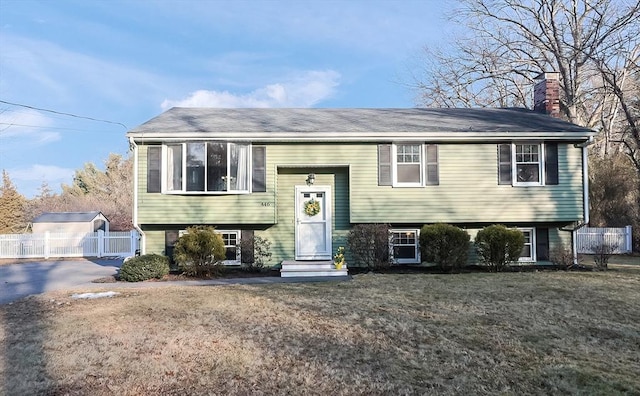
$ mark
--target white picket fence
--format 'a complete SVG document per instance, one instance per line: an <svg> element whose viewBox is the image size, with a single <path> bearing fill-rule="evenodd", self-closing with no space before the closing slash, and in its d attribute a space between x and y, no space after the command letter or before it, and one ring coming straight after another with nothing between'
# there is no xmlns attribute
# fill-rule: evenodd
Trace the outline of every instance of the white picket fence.
<svg viewBox="0 0 640 396"><path fill-rule="evenodd" d="M105 232L100 230L92 233L58 233L48 232L40 234L10 234L0 235L0 258L38 258L61 257L94 257L133 256L138 248L139 244L139 233L134 230L127 232Z"/></svg>
<svg viewBox="0 0 640 396"><path fill-rule="evenodd" d="M604 244L611 246L615 246L617 248L612 252L615 254L623 254L632 252L632 227L630 226L619 228L596 228L586 227L580 228L577 232L577 249L578 253L588 254L593 253L593 247Z"/></svg>

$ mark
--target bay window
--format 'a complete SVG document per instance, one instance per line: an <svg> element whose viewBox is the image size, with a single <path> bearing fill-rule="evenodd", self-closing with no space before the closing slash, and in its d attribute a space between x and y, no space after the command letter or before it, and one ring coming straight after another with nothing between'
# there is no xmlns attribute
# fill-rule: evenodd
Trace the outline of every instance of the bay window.
<svg viewBox="0 0 640 396"><path fill-rule="evenodd" d="M165 192L208 192L212 193L233 192L249 192L251 167L250 145L246 144L219 142L191 142L185 143L169 144L165 146Z"/></svg>

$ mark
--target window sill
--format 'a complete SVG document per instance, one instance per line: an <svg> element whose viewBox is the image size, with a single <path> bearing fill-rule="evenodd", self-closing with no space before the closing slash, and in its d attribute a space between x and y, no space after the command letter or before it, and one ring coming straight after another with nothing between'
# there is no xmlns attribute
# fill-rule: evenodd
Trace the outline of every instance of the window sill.
<svg viewBox="0 0 640 396"><path fill-rule="evenodd" d="M209 195L213 196L220 195L247 195L252 193L249 191L163 191L162 194L165 195L192 195L196 196Z"/></svg>
<svg viewBox="0 0 640 396"><path fill-rule="evenodd" d="M425 187L425 185L419 184L396 184L391 187L396 188L421 188Z"/></svg>

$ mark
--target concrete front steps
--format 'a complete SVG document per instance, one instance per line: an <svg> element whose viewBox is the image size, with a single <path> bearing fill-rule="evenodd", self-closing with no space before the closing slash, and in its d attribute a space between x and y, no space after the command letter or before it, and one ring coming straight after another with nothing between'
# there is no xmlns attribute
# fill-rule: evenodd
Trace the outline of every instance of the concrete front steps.
<svg viewBox="0 0 640 396"><path fill-rule="evenodd" d="M282 262L281 277L315 277L338 276L348 276L347 266L345 265L339 270L335 268L333 262L329 260L325 261L300 261L286 260Z"/></svg>

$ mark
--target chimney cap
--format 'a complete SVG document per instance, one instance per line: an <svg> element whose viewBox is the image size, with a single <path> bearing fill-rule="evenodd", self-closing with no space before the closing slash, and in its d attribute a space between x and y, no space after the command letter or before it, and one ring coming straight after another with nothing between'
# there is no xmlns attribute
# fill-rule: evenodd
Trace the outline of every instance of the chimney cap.
<svg viewBox="0 0 640 396"><path fill-rule="evenodd" d="M535 81L548 80L559 80L559 72L542 72L534 78Z"/></svg>

